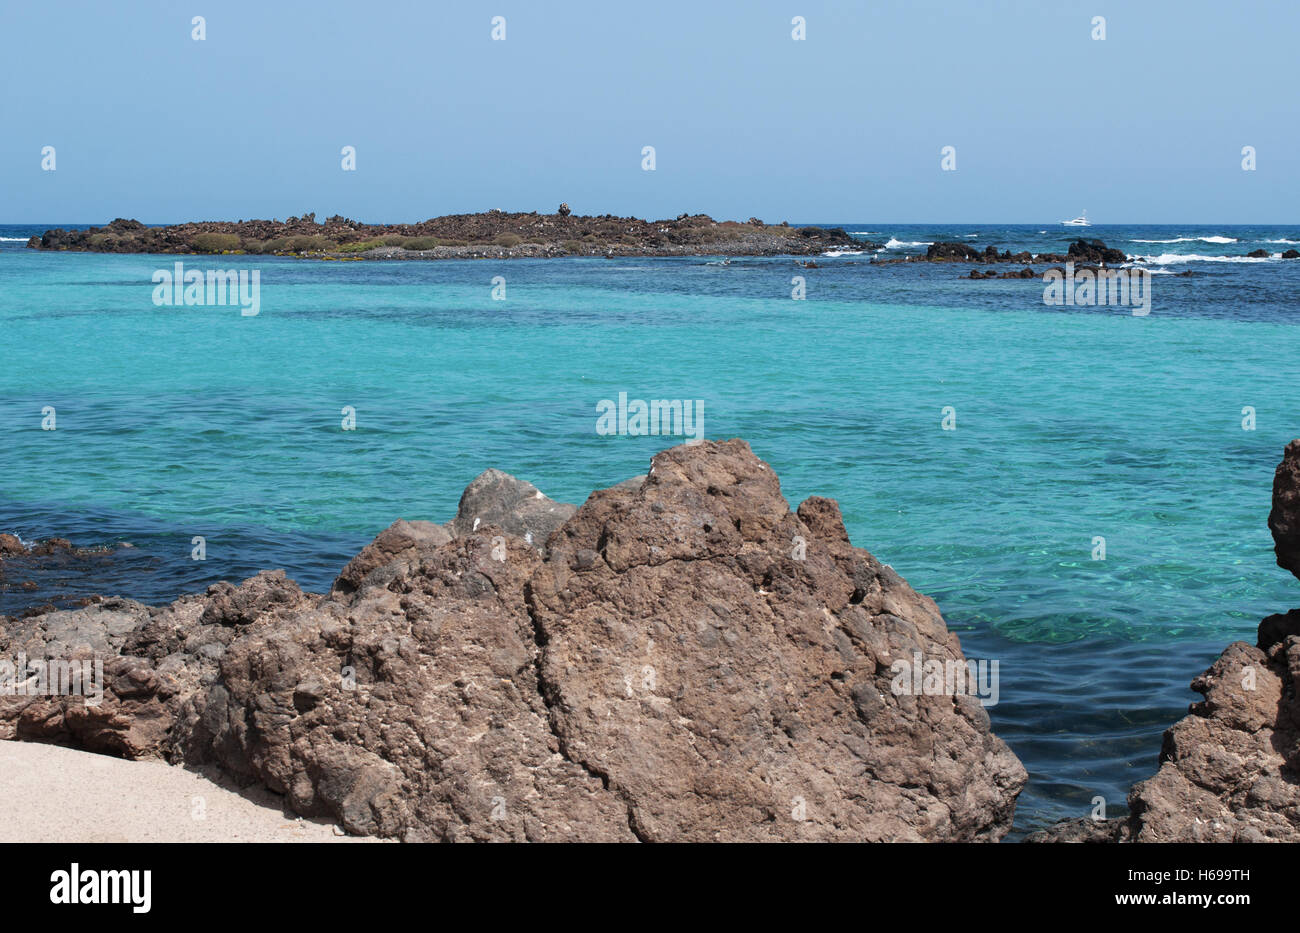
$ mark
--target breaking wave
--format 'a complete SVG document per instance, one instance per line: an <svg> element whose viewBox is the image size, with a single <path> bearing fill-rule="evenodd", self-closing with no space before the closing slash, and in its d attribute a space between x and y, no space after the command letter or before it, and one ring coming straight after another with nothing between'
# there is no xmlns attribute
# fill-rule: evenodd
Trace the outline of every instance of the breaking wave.
<svg viewBox="0 0 1300 933"><path fill-rule="evenodd" d="M1236 238L1219 236L1210 236L1206 237L1183 237L1168 239L1133 239L1129 242L1139 243L1162 244L1190 242L1202 242L1218 244L1226 244L1239 242Z"/></svg>

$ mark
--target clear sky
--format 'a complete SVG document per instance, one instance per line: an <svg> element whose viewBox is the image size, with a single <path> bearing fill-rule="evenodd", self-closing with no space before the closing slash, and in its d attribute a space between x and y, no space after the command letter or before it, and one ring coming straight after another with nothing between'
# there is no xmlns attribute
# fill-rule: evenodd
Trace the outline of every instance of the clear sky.
<svg viewBox="0 0 1300 933"><path fill-rule="evenodd" d="M495 0L491 2L147 0L87 3L5 1L0 7L0 61L5 69L0 140L0 223L104 222L120 215L150 222L341 214L361 220L397 222L492 208L549 212L564 200L577 212L665 217L684 212L775 222L1054 222L1087 209L1095 223L1300 223L1300 98L1297 93L1300 4L1297 0L860 0L692 0ZM956 148L956 172L940 171L942 147ZM342 171L340 150L356 148L356 172ZM506 41L490 38L494 15L506 17ZM642 146L656 149L656 171L642 171ZM40 169L44 146L55 146L56 171ZM1257 171L1243 172L1241 149L1257 151ZM206 40L191 39L194 15L206 18ZM805 41L790 38L795 15L806 20ZM1106 17L1106 40L1090 37L1098 15Z"/></svg>

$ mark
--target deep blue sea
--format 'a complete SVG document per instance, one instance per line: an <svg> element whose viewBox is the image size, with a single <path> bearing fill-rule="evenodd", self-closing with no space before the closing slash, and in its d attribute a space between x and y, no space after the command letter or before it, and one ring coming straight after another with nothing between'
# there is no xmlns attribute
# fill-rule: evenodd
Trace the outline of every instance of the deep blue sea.
<svg viewBox="0 0 1300 933"><path fill-rule="evenodd" d="M1186 686L1232 639L1251 639L1262 616L1300 605L1300 583L1275 566L1266 524L1273 470L1286 443L1300 434L1300 262L1279 257L1300 239L1300 226L844 225L901 257L939 239L1059 253L1079 234L1121 249L1153 273L1149 316L1114 307L1045 307L1041 279L969 281L963 265L872 265L872 252L841 251L804 270L792 258L328 262L258 257L126 256L26 251L23 241L56 223L0 228L0 529L28 540L59 535L82 545L134 544L41 580L40 590L0 589L0 613L97 591L161 603L214 582L281 566L306 588L321 590L364 543L398 517L447 520L464 486L487 466L503 469L568 502L645 470L650 456L673 439L597 435L596 403L617 397L703 399L708 438L744 437L778 472L792 506L813 493L839 500L852 538L937 601L969 656L1000 660L1000 699L991 720L1032 773L1018 808L1018 834L1058 817L1086 815L1100 794L1119 815L1128 786L1154 772L1162 733L1196 697ZM182 259L189 268L258 269L261 313L247 317L230 307L156 307L152 274ZM191 560L192 537L206 537L207 561ZM806 300L791 300L792 277L805 278ZM57 431L41 430L45 407L56 409ZM356 431L342 431L345 406L356 409ZM506 300L492 299L493 277L505 277ZM1105 538L1105 560L1093 560L1095 538ZM950 406L957 430L941 429Z"/></svg>

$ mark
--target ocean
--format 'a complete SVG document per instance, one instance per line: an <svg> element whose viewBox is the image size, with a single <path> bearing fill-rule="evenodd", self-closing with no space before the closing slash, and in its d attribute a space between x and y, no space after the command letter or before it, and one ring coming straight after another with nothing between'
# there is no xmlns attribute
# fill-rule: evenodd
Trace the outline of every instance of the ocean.
<svg viewBox="0 0 1300 933"><path fill-rule="evenodd" d="M999 660L1001 694L990 719L1030 771L1012 839L1057 818L1088 815L1102 796L1109 816L1122 815L1127 787L1155 771L1162 733L1197 698L1186 686L1234 639L1252 640L1261 617L1300 605L1298 581L1275 566L1267 526L1272 473L1286 442L1300 435L1300 381L1287 372L1300 344L1300 262L1279 257L1300 240L1300 227L842 224L895 258L947 239L1000 249L1063 252L1075 236L1102 239L1152 271L1149 315L1125 307L1045 306L1041 279L969 281L967 264L871 264L871 251L841 250L806 270L789 257L327 262L256 256L162 256L38 253L23 243L54 224L0 227L0 530L30 540L59 535L83 546L133 544L45 574L35 590L0 586L0 613L101 592L155 603L274 567L319 592L358 549L396 518L448 520L466 483L489 466L526 478L555 499L572 501L645 470L651 455L681 439L597 434L597 403L611 398L702 401L707 438L743 437L777 472L792 506L813 493L838 499L851 537L936 600L970 657ZM153 275L181 260L187 268L258 270L260 313L246 317L237 306L155 306ZM206 561L191 559L196 535L205 538ZM41 429L52 407L57 430ZM802 276L805 299L790 298Z"/></svg>

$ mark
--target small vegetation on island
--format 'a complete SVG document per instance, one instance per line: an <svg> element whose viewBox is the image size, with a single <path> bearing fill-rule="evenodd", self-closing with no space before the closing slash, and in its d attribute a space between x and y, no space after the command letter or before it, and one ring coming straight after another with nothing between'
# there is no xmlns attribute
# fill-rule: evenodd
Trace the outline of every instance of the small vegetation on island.
<svg viewBox="0 0 1300 933"><path fill-rule="evenodd" d="M210 232L198 234L191 240L191 244L196 252L211 253L233 252L245 248L239 236L234 234Z"/></svg>

